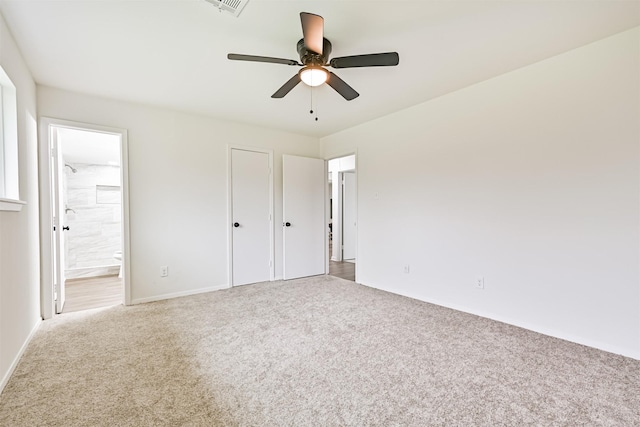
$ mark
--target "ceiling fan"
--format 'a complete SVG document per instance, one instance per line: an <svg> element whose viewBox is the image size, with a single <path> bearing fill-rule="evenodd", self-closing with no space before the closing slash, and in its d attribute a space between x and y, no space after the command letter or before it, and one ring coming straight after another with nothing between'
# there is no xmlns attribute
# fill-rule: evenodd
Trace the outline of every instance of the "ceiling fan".
<svg viewBox="0 0 640 427"><path fill-rule="evenodd" d="M330 41L323 36L324 19L320 15L303 12L300 14L303 34L303 38L297 44L297 50L300 56L300 62L295 60L231 53L227 55L228 59L234 60L273 63L304 67L273 94L271 98L282 98L292 90L301 81L310 86L318 86L326 82L330 86L347 100L352 100L360 95L356 91L333 72L329 71L324 67L343 68L389 66L396 66L399 62L399 56L397 52L393 52L348 56L329 59L332 48Z"/></svg>

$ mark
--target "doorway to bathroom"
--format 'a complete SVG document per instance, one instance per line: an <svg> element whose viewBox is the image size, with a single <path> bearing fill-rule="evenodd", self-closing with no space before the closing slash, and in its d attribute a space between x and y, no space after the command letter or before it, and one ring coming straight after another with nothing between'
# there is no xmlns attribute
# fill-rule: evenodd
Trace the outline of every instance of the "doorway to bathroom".
<svg viewBox="0 0 640 427"><path fill-rule="evenodd" d="M48 202L43 210L50 212L49 233L50 240L51 254L43 254L43 260L51 259L51 269L43 268L43 318L57 314L111 306L125 303L127 229L126 182L126 132L88 125L44 119L49 144L48 171L50 192ZM47 230L47 224L43 224L43 230Z"/></svg>

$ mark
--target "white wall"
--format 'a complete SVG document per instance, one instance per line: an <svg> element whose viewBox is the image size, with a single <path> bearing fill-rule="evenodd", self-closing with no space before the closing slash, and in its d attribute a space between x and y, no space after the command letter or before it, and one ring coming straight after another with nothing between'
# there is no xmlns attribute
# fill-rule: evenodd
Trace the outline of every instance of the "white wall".
<svg viewBox="0 0 640 427"><path fill-rule="evenodd" d="M282 153L318 158L319 152L318 139L274 130L219 121L211 118L68 92L62 90L38 86L38 106L40 116L128 129L129 161L131 270L131 295L133 303L192 293L228 286L227 199L227 144L233 144L274 149L275 223L275 276L282 277L282 232L279 226L282 222ZM160 278L160 268L163 264L169 267L169 277Z"/></svg>
<svg viewBox="0 0 640 427"><path fill-rule="evenodd" d="M36 88L31 75L2 17L0 15L0 63L16 87L17 99L19 190L19 198L27 203L20 212L0 211L0 390L3 388L20 355L40 320L39 265L39 221L37 144L36 101Z"/></svg>
<svg viewBox="0 0 640 427"><path fill-rule="evenodd" d="M325 158L358 152L358 270L361 283L488 317L640 359L639 221L640 217L640 29L631 30L320 140ZM473 287L478 276L485 277L485 290ZM403 264L411 264L410 274L403 273Z"/></svg>

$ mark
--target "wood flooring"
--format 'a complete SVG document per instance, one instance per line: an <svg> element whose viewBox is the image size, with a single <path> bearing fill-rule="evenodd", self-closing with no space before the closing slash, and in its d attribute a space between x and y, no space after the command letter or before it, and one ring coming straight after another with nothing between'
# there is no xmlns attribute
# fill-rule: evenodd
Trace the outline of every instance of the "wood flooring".
<svg viewBox="0 0 640 427"><path fill-rule="evenodd" d="M112 276L106 276L78 279L70 279L65 282L66 292L66 300L63 309L63 313L73 312L116 305L123 303L124 287L123 279L119 279L116 274Z"/></svg>
<svg viewBox="0 0 640 427"><path fill-rule="evenodd" d="M329 275L336 277L342 278L346 280L355 281L355 262L333 261L330 260L329 267ZM330 234L329 239L329 254L332 254L332 250L333 242Z"/></svg>
<svg viewBox="0 0 640 427"><path fill-rule="evenodd" d="M341 278L352 281L355 281L355 263L349 262L342 262L330 261L329 270L329 275Z"/></svg>

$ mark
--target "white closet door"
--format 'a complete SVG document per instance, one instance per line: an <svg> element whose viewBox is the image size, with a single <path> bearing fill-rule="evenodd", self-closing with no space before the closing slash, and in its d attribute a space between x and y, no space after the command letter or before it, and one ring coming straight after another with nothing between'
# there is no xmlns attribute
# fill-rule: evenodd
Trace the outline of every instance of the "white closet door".
<svg viewBox="0 0 640 427"><path fill-rule="evenodd" d="M324 274L326 265L325 256L325 238L328 226L325 222L325 188L326 184L325 161L320 159L283 155L283 247L284 279L289 279Z"/></svg>
<svg viewBox="0 0 640 427"><path fill-rule="evenodd" d="M236 149L232 149L231 156L232 227L232 285L242 285L270 280L270 253L270 193L269 189L270 175L269 153L258 152Z"/></svg>

